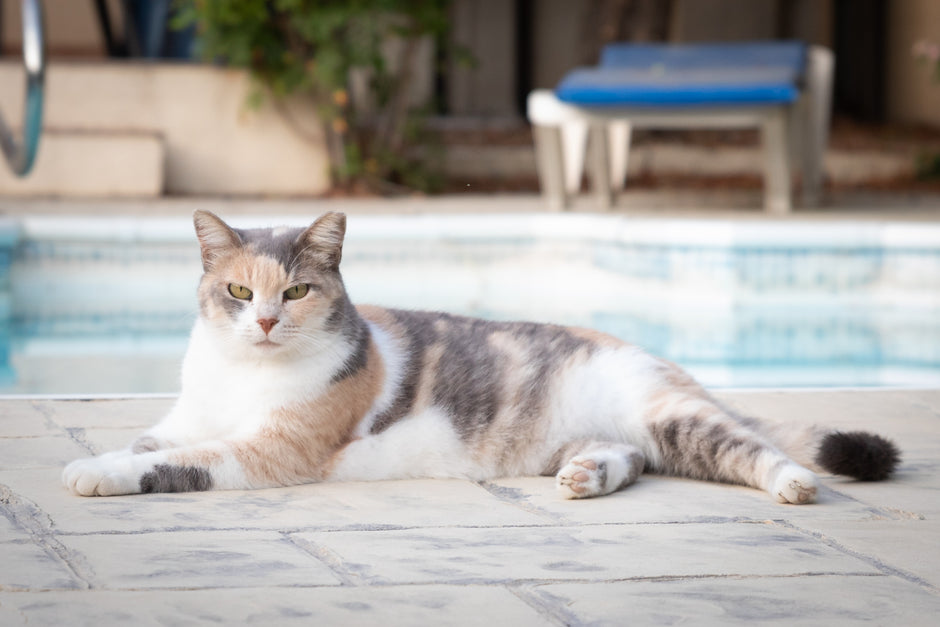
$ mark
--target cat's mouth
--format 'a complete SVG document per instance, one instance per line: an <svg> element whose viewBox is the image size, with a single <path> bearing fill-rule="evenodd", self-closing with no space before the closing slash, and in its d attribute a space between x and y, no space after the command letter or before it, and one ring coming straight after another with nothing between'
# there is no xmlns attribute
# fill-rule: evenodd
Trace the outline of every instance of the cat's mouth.
<svg viewBox="0 0 940 627"><path fill-rule="evenodd" d="M269 339L265 339L255 343L255 346L264 349L270 349L277 348L281 346L279 343L274 342Z"/></svg>

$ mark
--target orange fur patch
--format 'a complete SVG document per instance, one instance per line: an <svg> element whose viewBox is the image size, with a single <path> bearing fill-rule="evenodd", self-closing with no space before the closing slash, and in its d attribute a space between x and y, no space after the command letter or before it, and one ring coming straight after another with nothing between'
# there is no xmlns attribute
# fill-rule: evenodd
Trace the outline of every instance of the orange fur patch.
<svg viewBox="0 0 940 627"><path fill-rule="evenodd" d="M217 464L222 463L224 456L220 451L207 448L194 448L176 449L170 449L168 453L170 461L179 466L191 466L199 468L209 468Z"/></svg>
<svg viewBox="0 0 940 627"><path fill-rule="evenodd" d="M402 337L402 331L396 323L392 315L384 308L371 305L359 305L355 307L362 318L377 325L398 338Z"/></svg>
<svg viewBox="0 0 940 627"><path fill-rule="evenodd" d="M249 441L234 444L233 449L253 486L285 485L321 480L330 473L338 452L353 439L354 430L359 422L372 406L380 392L384 374L381 358L374 343L370 340L366 365L354 374L334 384L322 396L297 406L283 408L275 414L257 437Z"/></svg>
<svg viewBox="0 0 940 627"><path fill-rule="evenodd" d="M568 327L569 332L573 335L591 342L600 347L621 347L627 345L628 343L614 336L596 330L578 327Z"/></svg>
<svg viewBox="0 0 940 627"><path fill-rule="evenodd" d="M231 281L248 287L258 296L264 298L279 298L284 289L288 286L288 277L283 267L278 261L270 257L256 255L242 250L240 255L234 256L226 266L226 274L231 277Z"/></svg>

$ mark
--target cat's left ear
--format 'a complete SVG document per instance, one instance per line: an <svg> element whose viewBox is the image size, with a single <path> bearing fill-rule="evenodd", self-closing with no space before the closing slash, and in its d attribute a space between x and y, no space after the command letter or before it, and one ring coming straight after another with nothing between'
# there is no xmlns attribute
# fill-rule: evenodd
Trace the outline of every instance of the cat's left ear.
<svg viewBox="0 0 940 627"><path fill-rule="evenodd" d="M332 270L338 269L342 256L342 249L346 227L346 214L335 212L328 212L319 218L298 237L297 243L312 260L319 265Z"/></svg>
<svg viewBox="0 0 940 627"><path fill-rule="evenodd" d="M226 252L241 246L242 241L238 234L215 214L202 210L196 210L193 217L196 233L200 244L203 266L206 273L210 270L216 260Z"/></svg>

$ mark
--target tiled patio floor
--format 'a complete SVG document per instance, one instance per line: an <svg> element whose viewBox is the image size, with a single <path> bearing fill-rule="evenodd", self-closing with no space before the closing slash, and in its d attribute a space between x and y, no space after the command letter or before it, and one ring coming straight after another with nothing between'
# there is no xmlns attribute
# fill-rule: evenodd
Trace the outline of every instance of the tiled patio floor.
<svg viewBox="0 0 940 627"><path fill-rule="evenodd" d="M745 412L777 419L875 430L898 440L905 457L895 480L873 485L826 477L819 505L799 507L778 505L756 490L651 476L619 494L576 503L557 499L550 478L507 479L488 483L432 480L352 484L323 484L250 492L225 492L90 499L72 496L58 483L62 465L74 458L124 445L168 408L170 399L0 401L0 621L0 625L180 625L253 623L279 625L549 625L626 624L935 625L940 599L940 391L786 391L726 392L719 395Z"/></svg>

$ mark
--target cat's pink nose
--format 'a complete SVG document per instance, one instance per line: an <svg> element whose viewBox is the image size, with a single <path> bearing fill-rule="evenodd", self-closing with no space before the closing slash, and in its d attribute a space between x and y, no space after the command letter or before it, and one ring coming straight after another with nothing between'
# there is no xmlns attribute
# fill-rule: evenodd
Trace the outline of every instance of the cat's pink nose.
<svg viewBox="0 0 940 627"><path fill-rule="evenodd" d="M273 327L278 323L278 318L259 318L257 321L262 328L265 334L268 335Z"/></svg>

